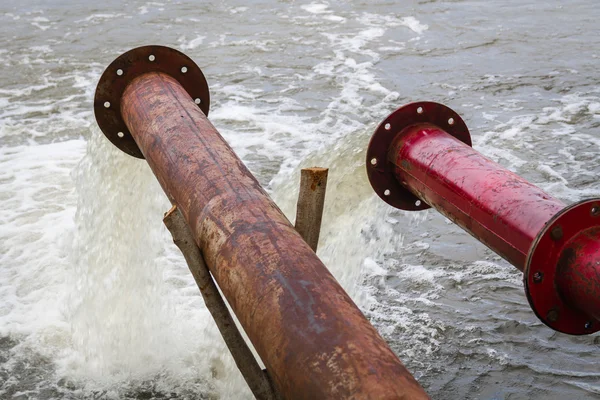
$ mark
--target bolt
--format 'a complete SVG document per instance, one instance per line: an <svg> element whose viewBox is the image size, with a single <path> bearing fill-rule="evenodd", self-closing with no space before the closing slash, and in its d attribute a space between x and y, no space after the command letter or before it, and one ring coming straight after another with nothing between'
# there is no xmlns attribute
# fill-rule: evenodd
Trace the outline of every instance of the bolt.
<svg viewBox="0 0 600 400"><path fill-rule="evenodd" d="M559 314L557 310L555 309L551 309L548 313L546 317L549 322L555 322L558 320Z"/></svg>
<svg viewBox="0 0 600 400"><path fill-rule="evenodd" d="M555 241L561 240L563 236L563 232L562 229L560 225L558 225L551 229L550 235L551 239Z"/></svg>
<svg viewBox="0 0 600 400"><path fill-rule="evenodd" d="M592 323L591 321L587 321L584 326L584 327L586 330L590 330L592 327Z"/></svg>
<svg viewBox="0 0 600 400"><path fill-rule="evenodd" d="M543 278L543 273L538 271L539 272L535 272L533 276L533 282L537 284L542 282Z"/></svg>
<svg viewBox="0 0 600 400"><path fill-rule="evenodd" d="M600 215L600 206L596 205L594 205L591 209L591 216L595 217L599 215Z"/></svg>

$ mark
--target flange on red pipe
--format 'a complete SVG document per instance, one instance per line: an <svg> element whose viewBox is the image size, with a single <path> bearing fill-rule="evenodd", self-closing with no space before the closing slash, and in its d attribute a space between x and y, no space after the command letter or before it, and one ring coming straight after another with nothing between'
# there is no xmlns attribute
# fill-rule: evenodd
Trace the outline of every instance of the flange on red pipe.
<svg viewBox="0 0 600 400"><path fill-rule="evenodd" d="M600 330L600 198L585 200L569 206L472 149L470 134L466 125L459 115L444 105L431 102L418 102L403 106L387 117L378 127L371 139L367 153L367 171L370 182L377 194L390 205L403 210L422 210L433 207L523 272L526 294L532 308L541 321L557 331L574 335L590 334Z"/></svg>

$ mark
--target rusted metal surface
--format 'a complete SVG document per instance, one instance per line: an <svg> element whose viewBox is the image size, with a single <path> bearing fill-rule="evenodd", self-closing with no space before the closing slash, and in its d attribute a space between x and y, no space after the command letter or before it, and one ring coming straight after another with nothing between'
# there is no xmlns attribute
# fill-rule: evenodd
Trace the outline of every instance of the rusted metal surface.
<svg viewBox="0 0 600 400"><path fill-rule="evenodd" d="M211 272L264 363L278 390L287 399L425 399L427 395L389 347L270 198L176 79L162 72L150 72L134 78L124 91L120 104L123 120L167 195L183 214Z"/></svg>
<svg viewBox="0 0 600 400"><path fill-rule="evenodd" d="M317 251L324 205L328 173L328 168L313 167L301 170L301 178L295 223L295 227L298 232L309 245L313 251Z"/></svg>
<svg viewBox="0 0 600 400"><path fill-rule="evenodd" d="M272 386L270 378L262 370L238 329L231 315L212 278L200 251L196 244L193 236L183 216L175 205L166 214L163 221L173 237L173 241L181 251L196 282L203 298L206 306L214 320L237 366L253 394L257 400L276 400L281 398Z"/></svg>
<svg viewBox="0 0 600 400"><path fill-rule="evenodd" d="M120 112L122 95L125 89L133 79L145 73L152 72L161 72L176 78L200 109L207 115L210 107L210 96L207 82L200 68L188 57L184 54L168 47L155 45L135 48L121 55L110 64L103 73L96 90L94 102L94 110L97 123L107 138L117 147L128 154L138 158L144 157L124 122Z"/></svg>
<svg viewBox="0 0 600 400"><path fill-rule="evenodd" d="M451 109L435 103L423 102L410 104L399 109L382 122L371 140L367 154L367 172L375 191L388 203L405 210L415 210L433 207L525 273L526 292L533 309L543 322L554 329L571 334L586 334L600 330L598 322L600 275L595 263L600 263L600 254L589 240L582 244L600 224L600 203L596 200L585 201L570 208L535 186L472 149L468 131L462 120Z"/></svg>

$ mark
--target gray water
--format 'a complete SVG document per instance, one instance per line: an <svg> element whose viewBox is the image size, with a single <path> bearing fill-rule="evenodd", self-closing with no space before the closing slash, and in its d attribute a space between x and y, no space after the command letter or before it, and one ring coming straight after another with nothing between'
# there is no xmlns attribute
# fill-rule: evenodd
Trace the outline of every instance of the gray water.
<svg viewBox="0 0 600 400"><path fill-rule="evenodd" d="M472 132L475 148L568 203L600 195L599 172L600 129L599 12L597 1L380 1L362 2L254 1L192 2L3 0L0 4L0 324L0 399L164 399L251 399L204 306L193 280L160 221L169 204L145 163L122 154L106 141L96 126L92 112L93 91L103 68L121 53L139 45L162 44L182 50L200 65L208 79L213 102L209 117L289 217L293 218L300 168L317 165L331 168L319 255L427 391L434 399L600 399L599 336L571 337L553 332L538 321L526 302L519 272L434 211L407 213L392 209L373 195L364 171L365 150L373 129L389 113L406 102L424 100L443 102L460 113Z"/></svg>

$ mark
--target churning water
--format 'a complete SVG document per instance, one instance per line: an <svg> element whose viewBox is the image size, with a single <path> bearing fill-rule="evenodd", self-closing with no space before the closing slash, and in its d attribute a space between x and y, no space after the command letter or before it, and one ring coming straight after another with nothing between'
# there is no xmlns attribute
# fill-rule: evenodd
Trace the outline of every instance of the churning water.
<svg viewBox="0 0 600 400"><path fill-rule="evenodd" d="M438 399L591 399L600 397L600 336L570 337L553 332L537 320L524 297L520 273L434 211L409 213L393 210L376 197L365 178L364 159L370 133L389 112L408 101L429 100L443 102L461 114L471 130L476 148L568 203L600 194L600 41L598 0L548 1L303 1L283 0L179 1L1 0L0 5L0 335L0 399L163 399L250 399L250 395L223 344L182 259L162 225L162 214L170 206L145 162L128 157L110 145L97 128L92 113L92 95L101 72L120 53L143 44L163 44L181 49L200 65L209 81L213 102L210 118L287 214L293 216L300 167L317 165L331 168L320 256L432 397Z"/></svg>

